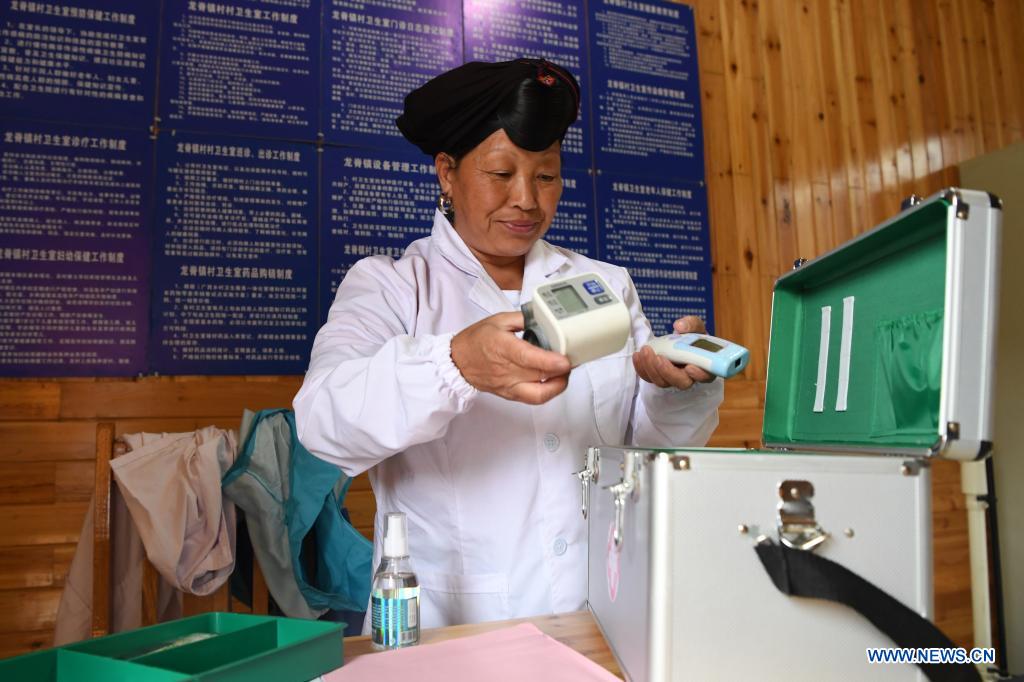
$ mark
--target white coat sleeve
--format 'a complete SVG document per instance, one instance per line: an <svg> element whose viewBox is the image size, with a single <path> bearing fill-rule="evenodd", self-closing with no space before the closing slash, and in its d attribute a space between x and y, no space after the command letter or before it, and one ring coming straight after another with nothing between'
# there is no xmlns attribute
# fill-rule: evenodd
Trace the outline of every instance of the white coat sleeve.
<svg viewBox="0 0 1024 682"><path fill-rule="evenodd" d="M690 389L662 388L641 379L634 399L630 443L637 446L654 447L705 446L718 424L718 409L724 398L724 380L718 378L710 383L695 383ZM632 332L637 351L653 336L650 324L643 313L634 284L626 272L626 287L623 293L625 303L629 308L633 325Z"/></svg>
<svg viewBox="0 0 1024 682"><path fill-rule="evenodd" d="M400 277L395 263L387 256L360 260L345 276L327 320L316 336L304 381L293 402L299 439L311 453L340 467L348 476L355 476L384 459L411 446L442 438L453 418L468 409L478 392L463 377L449 356L452 334L411 336L409 327L414 324L417 293L409 277Z"/></svg>

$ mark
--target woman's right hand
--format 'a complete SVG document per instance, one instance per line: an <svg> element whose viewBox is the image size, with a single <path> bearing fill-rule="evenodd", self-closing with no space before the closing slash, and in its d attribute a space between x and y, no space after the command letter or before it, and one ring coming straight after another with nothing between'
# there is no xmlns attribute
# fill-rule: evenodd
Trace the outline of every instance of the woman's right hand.
<svg viewBox="0 0 1024 682"><path fill-rule="evenodd" d="M569 358L561 354L544 350L516 337L514 333L523 329L523 315L519 311L492 315L466 328L454 336L451 343L451 358L467 382L479 390L495 394L510 400L531 404L543 404L567 389L570 366Z"/></svg>

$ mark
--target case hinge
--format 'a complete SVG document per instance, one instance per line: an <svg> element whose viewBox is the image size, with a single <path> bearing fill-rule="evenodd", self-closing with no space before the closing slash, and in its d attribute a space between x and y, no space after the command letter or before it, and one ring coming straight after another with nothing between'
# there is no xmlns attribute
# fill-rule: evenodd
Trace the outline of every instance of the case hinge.
<svg viewBox="0 0 1024 682"><path fill-rule="evenodd" d="M587 449L585 465L584 469L573 474L578 478L581 484L582 506L581 510L584 519L588 517L589 497L590 484L598 482L600 467L599 468L600 454L599 448L592 447Z"/></svg>
<svg viewBox="0 0 1024 682"><path fill-rule="evenodd" d="M616 547L620 547L623 541L625 508L627 497L635 500L638 496L639 471L642 454L635 452L625 452L622 464L622 478L619 483L604 487L613 495L614 511L613 541Z"/></svg>
<svg viewBox="0 0 1024 682"><path fill-rule="evenodd" d="M956 188L950 187L945 190L943 194L943 198L950 203L957 218L961 220L968 220L971 207L964 201L962 196Z"/></svg>

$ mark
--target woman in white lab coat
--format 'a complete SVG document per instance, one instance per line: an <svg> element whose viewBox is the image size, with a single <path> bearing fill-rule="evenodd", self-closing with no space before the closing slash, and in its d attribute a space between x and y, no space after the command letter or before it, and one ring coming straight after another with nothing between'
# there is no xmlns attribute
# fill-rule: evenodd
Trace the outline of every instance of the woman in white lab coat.
<svg viewBox="0 0 1024 682"><path fill-rule="evenodd" d="M495 64L470 63L441 75L409 95L397 124L407 138L433 157L442 193L431 236L413 242L401 258L371 257L354 264L341 284L325 325L316 336L308 373L294 403L300 440L312 453L341 467L351 477L368 470L377 503L374 566L380 561L383 513L402 510L408 517L411 562L421 584L421 626L428 627L572 611L583 608L587 589L586 527L580 511L581 487L572 473L582 468L587 447L595 444L704 445L716 426L723 383L693 366L677 367L643 347L651 332L627 271L548 244L542 238L552 221L561 192L560 144L579 109L579 85L567 71L539 59ZM633 319L632 336L621 351L572 369L564 356L532 346L514 334L522 329L521 300L543 281L596 270L628 306ZM676 331L704 331L701 320L684 317L675 323Z"/></svg>

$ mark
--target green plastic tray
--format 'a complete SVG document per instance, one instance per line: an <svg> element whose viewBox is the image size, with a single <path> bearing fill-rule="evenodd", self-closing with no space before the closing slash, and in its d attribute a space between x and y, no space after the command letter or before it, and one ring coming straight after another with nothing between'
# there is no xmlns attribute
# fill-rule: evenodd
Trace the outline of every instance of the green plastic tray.
<svg viewBox="0 0 1024 682"><path fill-rule="evenodd" d="M343 623L336 623L229 613L207 613L179 620L77 643L0 662L0 680L51 682L122 682L200 681L205 682L307 682L342 665Z"/></svg>

